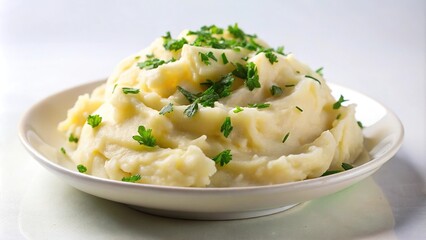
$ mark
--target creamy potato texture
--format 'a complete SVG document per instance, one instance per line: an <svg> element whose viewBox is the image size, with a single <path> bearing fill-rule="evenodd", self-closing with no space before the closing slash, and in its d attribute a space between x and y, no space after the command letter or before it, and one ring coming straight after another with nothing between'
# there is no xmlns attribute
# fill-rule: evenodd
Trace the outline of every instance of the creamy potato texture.
<svg viewBox="0 0 426 240"><path fill-rule="evenodd" d="M98 87L90 94L80 96L68 113L67 118L57 126L67 138L72 134L79 141L67 143L67 155L77 164L85 166L88 174L121 181L136 176L136 183L191 187L222 187L264 185L298 181L322 176L327 170L342 170L342 163L352 163L363 150L363 134L355 118L355 105L339 106L343 99L334 99L322 75L300 62L291 54L286 54L279 48L273 49L253 35L245 34L236 24L224 29L214 26L204 27L196 31L184 31L175 39L168 34L155 40L149 47L121 61L105 84ZM89 125L87 120L89 115L103 118L97 126Z"/></svg>

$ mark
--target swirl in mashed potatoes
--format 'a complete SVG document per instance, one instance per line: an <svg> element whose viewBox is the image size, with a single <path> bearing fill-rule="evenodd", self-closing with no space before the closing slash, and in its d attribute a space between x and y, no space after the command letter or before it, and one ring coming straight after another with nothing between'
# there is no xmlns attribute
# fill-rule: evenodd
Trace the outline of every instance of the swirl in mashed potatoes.
<svg viewBox="0 0 426 240"><path fill-rule="evenodd" d="M314 71L290 54L285 54L282 48L272 49L254 35L245 34L236 24L224 29L214 26L206 26L197 31L184 31L175 39L168 33L154 41L149 47L123 60L106 82L91 93L80 96L75 104L68 112L67 118L57 127L67 138L71 136L75 139L67 144L67 155L77 164L86 168L88 174L116 180L131 179L138 183L190 187L219 187L263 185L283 183L319 177L329 170L342 170L342 163L351 164L363 150L363 134L355 118L355 105L342 106L343 98L335 100L320 72ZM95 124L90 118L98 118Z"/></svg>

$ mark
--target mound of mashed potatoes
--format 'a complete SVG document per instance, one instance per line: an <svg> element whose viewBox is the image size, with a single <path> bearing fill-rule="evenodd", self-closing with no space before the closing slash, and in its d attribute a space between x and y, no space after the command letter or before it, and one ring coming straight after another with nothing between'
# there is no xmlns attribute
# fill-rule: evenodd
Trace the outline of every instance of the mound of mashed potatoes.
<svg viewBox="0 0 426 240"><path fill-rule="evenodd" d="M215 26L205 26L195 31L184 31L176 38L172 38L169 32L138 53L123 60L116 68L105 84L98 87L90 94L81 95L57 128L67 137L66 153L85 173L104 178L148 184L189 187L227 187L277 184L319 177L329 170L343 170L342 163L351 164L363 150L363 134L355 118L355 105L343 106L344 98L335 99L320 72L311 69L299 61L291 54L286 54L281 47L273 49L254 35L247 34L236 24L223 29Z"/></svg>

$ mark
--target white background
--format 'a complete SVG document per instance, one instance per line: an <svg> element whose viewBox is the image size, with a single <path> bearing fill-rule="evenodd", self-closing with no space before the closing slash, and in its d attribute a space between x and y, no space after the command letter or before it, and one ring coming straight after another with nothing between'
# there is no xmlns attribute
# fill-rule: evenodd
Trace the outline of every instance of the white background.
<svg viewBox="0 0 426 240"><path fill-rule="evenodd" d="M286 237L298 239L342 239L346 238L397 239L426 239L426 140L426 1L418 0L398 1L364 0L342 1L222 1L138 1L134 0L72 1L43 0L39 1L0 0L0 239L97 239L132 239L136 238L153 239L282 239ZM301 60L315 69L322 66L327 80L349 87L373 97L391 109L399 116L405 127L405 139L401 150L372 177L342 192L307 203L291 212L249 220L220 222L181 221L145 215L118 204L87 195L68 186L42 168L26 153L17 136L17 125L22 115L32 104L57 91L94 80L105 78L122 58L145 47L155 38L170 30L175 36L183 29L197 29L201 26L213 24L225 26L236 22L248 33L255 33L273 46L283 45Z"/></svg>

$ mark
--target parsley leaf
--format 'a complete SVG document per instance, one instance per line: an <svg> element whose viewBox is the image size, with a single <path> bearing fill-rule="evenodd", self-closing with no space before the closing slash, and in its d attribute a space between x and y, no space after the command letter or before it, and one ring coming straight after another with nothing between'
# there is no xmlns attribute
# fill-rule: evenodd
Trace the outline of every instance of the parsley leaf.
<svg viewBox="0 0 426 240"><path fill-rule="evenodd" d="M253 62L250 62L246 64L247 70L247 76L246 85L251 92L254 88L260 88L261 86L259 80L258 72L257 67Z"/></svg>
<svg viewBox="0 0 426 240"><path fill-rule="evenodd" d="M209 85L209 88L202 93L194 94L186 90L179 86L178 85L178 90L184 95L191 104L185 109L184 114L188 116L188 117L192 117L198 110L198 103L205 107L214 107L214 102L218 101L219 99L230 95L231 93L231 88L234 78L231 73L229 73L223 77L217 82L208 81L202 85Z"/></svg>
<svg viewBox="0 0 426 240"><path fill-rule="evenodd" d="M88 170L87 169L84 165L80 164L78 166L77 164L77 169L80 173L84 173Z"/></svg>
<svg viewBox="0 0 426 240"><path fill-rule="evenodd" d="M289 132L283 137L282 142L283 143L285 143L289 137L290 136L290 132Z"/></svg>
<svg viewBox="0 0 426 240"><path fill-rule="evenodd" d="M211 159L217 164L220 164L220 166L223 166L229 163L232 159L232 157L231 150L225 150L221 152L218 155Z"/></svg>
<svg viewBox="0 0 426 240"><path fill-rule="evenodd" d="M224 52L221 54L222 61L225 66L228 62L229 62Z"/></svg>
<svg viewBox="0 0 426 240"><path fill-rule="evenodd" d="M123 87L122 90L123 93L126 94L137 94L141 91L139 89L135 88Z"/></svg>
<svg viewBox="0 0 426 240"><path fill-rule="evenodd" d="M266 103L256 103L254 104L248 104L248 107L253 108L264 109L262 108L267 108L272 104Z"/></svg>
<svg viewBox="0 0 426 240"><path fill-rule="evenodd" d="M273 96L277 95L281 95L283 92L283 91L279 86L273 85L272 87L271 85L270 91Z"/></svg>
<svg viewBox="0 0 426 240"><path fill-rule="evenodd" d="M61 146L60 151L64 154L66 154L66 150L62 147Z"/></svg>
<svg viewBox="0 0 426 240"><path fill-rule="evenodd" d="M167 61L156 58L151 58L153 59L149 59L143 62L139 62L137 65L140 69L144 69L149 70L157 68L162 65L165 64L176 61L174 58L171 59Z"/></svg>
<svg viewBox="0 0 426 240"><path fill-rule="evenodd" d="M321 71L323 71L323 67L319 67L321 68L318 68L315 72L321 76L323 76L323 72Z"/></svg>
<svg viewBox="0 0 426 240"><path fill-rule="evenodd" d="M132 137L135 140L141 145L145 145L151 147L157 146L156 145L156 140L152 134L152 129L147 129L143 126L142 125L138 127L138 131L139 135L136 135Z"/></svg>
<svg viewBox="0 0 426 240"><path fill-rule="evenodd" d="M277 47L278 48L274 51L277 53L281 55L286 56L286 54L284 52L284 46L281 46Z"/></svg>
<svg viewBox="0 0 426 240"><path fill-rule="evenodd" d="M364 127L361 121L357 121L358 126L362 129L364 128Z"/></svg>
<svg viewBox="0 0 426 240"><path fill-rule="evenodd" d="M184 113L187 117L191 117L197 112L199 107L198 106L198 100L195 101L188 106L184 111Z"/></svg>
<svg viewBox="0 0 426 240"><path fill-rule="evenodd" d="M234 113L238 113L243 111L244 109L239 106L237 106L233 111Z"/></svg>
<svg viewBox="0 0 426 240"><path fill-rule="evenodd" d="M223 123L220 130L226 138L227 138L233 129L233 126L232 126L230 117L228 116Z"/></svg>
<svg viewBox="0 0 426 240"><path fill-rule="evenodd" d="M247 68L243 65L239 63L236 63L235 66L236 67L234 71L232 73L233 75L242 79L247 79Z"/></svg>
<svg viewBox="0 0 426 240"><path fill-rule="evenodd" d="M353 168L354 167L350 164L343 162L342 165L341 165L344 170L348 170Z"/></svg>
<svg viewBox="0 0 426 240"><path fill-rule="evenodd" d="M94 128L98 126L102 121L102 117L101 117L98 115L89 115L87 119L87 123Z"/></svg>
<svg viewBox="0 0 426 240"><path fill-rule="evenodd" d="M214 56L213 51L212 53L211 51L206 54L206 53L199 52L200 58L203 63L207 65L210 65L211 64L209 60L210 59L211 59L217 62L217 58Z"/></svg>
<svg viewBox="0 0 426 240"><path fill-rule="evenodd" d="M186 39L185 38L181 38L180 40L173 39L171 36L170 32L167 32L165 37L164 35L163 38L163 42L164 40L163 47L167 50L172 51L176 51L180 50L183 46L183 45L188 43Z"/></svg>
<svg viewBox="0 0 426 240"><path fill-rule="evenodd" d="M162 108L159 112L160 115L165 115L167 113L173 112L173 105L174 104L170 103L168 104Z"/></svg>
<svg viewBox="0 0 426 240"><path fill-rule="evenodd" d="M297 107L295 108L301 112L303 112L303 109L298 106L295 106Z"/></svg>
<svg viewBox="0 0 426 240"><path fill-rule="evenodd" d="M242 40L246 38L246 33L245 35L244 31L239 28L237 23L236 23L232 26L233 25L228 26L228 29L227 29L235 38L242 39Z"/></svg>
<svg viewBox="0 0 426 240"><path fill-rule="evenodd" d="M317 82L321 85L321 81L316 78L309 75L305 75L306 78L309 78Z"/></svg>
<svg viewBox="0 0 426 240"><path fill-rule="evenodd" d="M129 177L124 177L123 176L122 181L127 182L131 182L133 183L139 181L141 178L140 174L135 174L137 175L133 175Z"/></svg>
<svg viewBox="0 0 426 240"><path fill-rule="evenodd" d="M69 143L70 142L78 143L78 140L80 140L71 133L68 139Z"/></svg>
<svg viewBox="0 0 426 240"><path fill-rule="evenodd" d="M338 100L338 101L333 104L333 109L338 109L340 108L342 103L349 100L344 99L344 98L341 94Z"/></svg>

